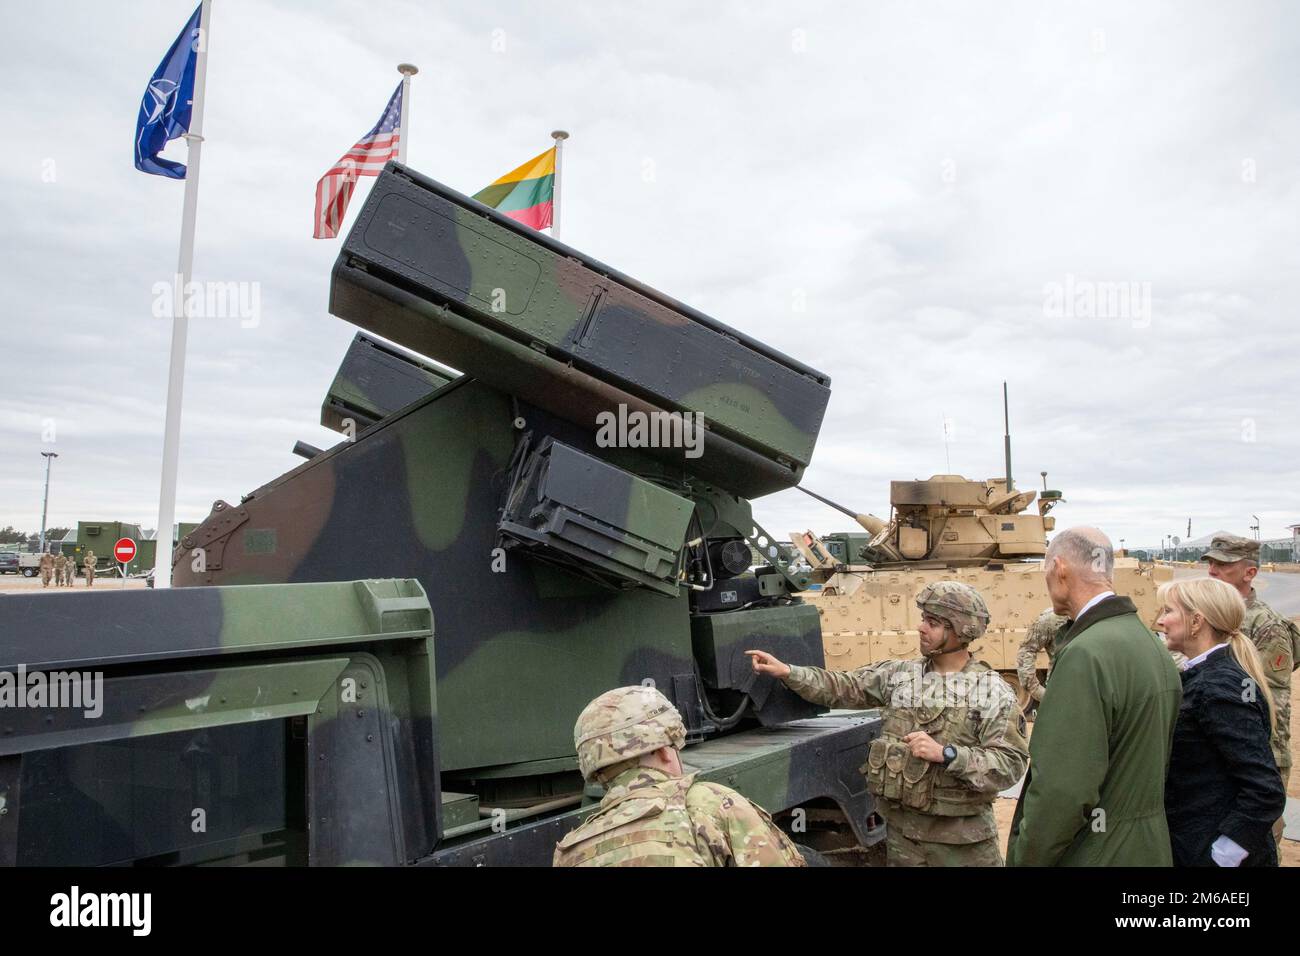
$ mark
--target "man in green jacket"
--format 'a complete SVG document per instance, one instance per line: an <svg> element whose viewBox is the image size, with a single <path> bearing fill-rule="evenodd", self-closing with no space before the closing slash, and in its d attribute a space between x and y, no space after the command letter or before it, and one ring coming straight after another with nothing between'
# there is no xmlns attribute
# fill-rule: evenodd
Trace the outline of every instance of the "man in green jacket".
<svg viewBox="0 0 1300 956"><path fill-rule="evenodd" d="M1132 602L1112 591L1113 550L1109 539L1096 529L1083 527L1066 530L1054 537L1043 562L1054 610L1071 618L1058 638L1050 689L1042 703L1030 744L1031 764L1012 823L1007 860L1009 866L1060 865L1089 866L1171 866L1172 857L1164 808L1164 787L1174 727L1181 699L1181 680L1169 654L1158 638L1141 623Z"/></svg>

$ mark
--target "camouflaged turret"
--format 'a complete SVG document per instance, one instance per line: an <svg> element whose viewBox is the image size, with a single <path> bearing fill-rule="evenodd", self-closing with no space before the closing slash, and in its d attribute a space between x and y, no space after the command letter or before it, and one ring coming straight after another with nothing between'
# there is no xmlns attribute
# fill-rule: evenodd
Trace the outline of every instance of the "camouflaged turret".
<svg viewBox="0 0 1300 956"><path fill-rule="evenodd" d="M984 599L988 616L982 631L970 640L970 652L1002 674L1027 704L1017 672L1020 646L1040 611L1050 603L1040 563L1056 520L1049 512L1065 501L1060 490L1019 489L1004 476L977 481L944 473L925 480L891 482L889 520L853 510L813 495L853 519L857 526L853 531L819 535L807 530L789 535L809 568L812 581L803 599L819 609L827 667L845 671L880 661L917 656L920 594L940 581L955 581L975 589ZM1158 614L1157 585L1172 578L1172 571L1117 555L1114 573L1115 591L1131 598L1148 627ZM1047 652L1038 652L1034 662L1040 678L1051 664Z"/></svg>

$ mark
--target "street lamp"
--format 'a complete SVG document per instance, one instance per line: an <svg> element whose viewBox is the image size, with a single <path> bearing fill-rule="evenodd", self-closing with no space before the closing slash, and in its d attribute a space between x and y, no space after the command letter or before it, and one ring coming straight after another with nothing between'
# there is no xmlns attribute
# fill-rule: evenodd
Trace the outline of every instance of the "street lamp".
<svg viewBox="0 0 1300 956"><path fill-rule="evenodd" d="M46 544L45 537L46 524L50 475L50 467L53 459L59 456L54 452L41 452L42 456L46 458L47 463L43 506L41 523L40 538L40 553L45 553Z"/></svg>

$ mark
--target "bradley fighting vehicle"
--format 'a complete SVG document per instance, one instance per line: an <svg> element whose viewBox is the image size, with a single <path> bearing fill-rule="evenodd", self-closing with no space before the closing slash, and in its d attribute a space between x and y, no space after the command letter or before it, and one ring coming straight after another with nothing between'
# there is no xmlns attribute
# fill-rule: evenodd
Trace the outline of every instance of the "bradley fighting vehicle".
<svg viewBox="0 0 1300 956"><path fill-rule="evenodd" d="M1041 563L1055 519L1047 513L1063 500L1061 492L1045 488L1041 492L1017 490L1011 477L1009 436L1006 475L981 482L943 473L924 480L890 482L890 519L857 513L805 489L799 489L854 519L861 530L819 537L811 532L793 533L790 539L811 568L815 584L804 596L820 612L827 667L844 671L882 660L915 656L918 639L915 595L928 584L941 579L958 579L978 589L988 605L991 620L984 636L970 646L975 656L999 671L1027 704L1016 674L1018 648L1038 614L1051 607ZM1172 572L1117 555L1113 580L1116 592L1130 597L1149 626L1157 616L1156 589ZM1038 669L1049 667L1048 655L1039 653ZM1037 497L1036 513L1027 512Z"/></svg>
<svg viewBox="0 0 1300 956"><path fill-rule="evenodd" d="M688 727L687 770L739 789L790 826L800 844L853 857L884 835L858 768L880 725L875 712L825 714L770 678L755 675L743 650L759 646L793 663L824 664L819 611L798 597L809 578L793 569L753 517L749 499L796 485L810 460L830 392L827 376L394 162L377 179L333 267L329 311L417 354L359 335L321 412L346 438L327 450L299 447L307 462L233 502L220 501L175 549L172 590L80 595L58 607L25 594L0 601L0 627L25 637L4 646L0 667L104 673L105 716L89 730L71 716L19 721L0 734L0 797L13 812L0 818L0 862L549 863L555 842L580 822L598 797L578 776L571 729L585 703L614 686L652 682L675 703ZM771 562L751 570L751 544Z"/></svg>

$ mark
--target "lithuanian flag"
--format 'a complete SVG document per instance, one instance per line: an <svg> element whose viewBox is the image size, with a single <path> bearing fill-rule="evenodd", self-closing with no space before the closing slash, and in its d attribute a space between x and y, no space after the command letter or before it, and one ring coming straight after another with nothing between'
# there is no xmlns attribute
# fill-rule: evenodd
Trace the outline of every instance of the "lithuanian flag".
<svg viewBox="0 0 1300 956"><path fill-rule="evenodd" d="M501 177L471 197L538 231L552 225L556 150L554 146Z"/></svg>

